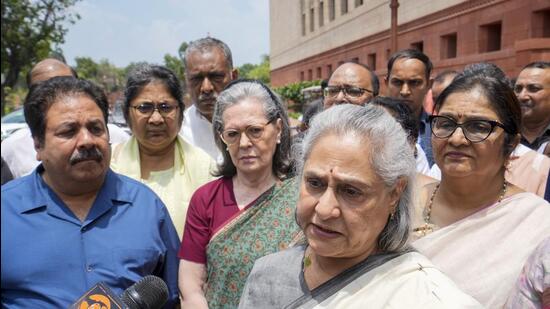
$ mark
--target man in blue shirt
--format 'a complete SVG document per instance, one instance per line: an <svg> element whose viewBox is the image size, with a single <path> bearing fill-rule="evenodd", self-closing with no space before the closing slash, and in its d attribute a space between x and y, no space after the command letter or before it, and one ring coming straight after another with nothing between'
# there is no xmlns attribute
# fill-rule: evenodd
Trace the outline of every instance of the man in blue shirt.
<svg viewBox="0 0 550 309"><path fill-rule="evenodd" d="M177 253L179 239L166 209L160 199L145 185L115 173L109 169L110 154L109 135L107 127L108 105L104 92L90 82L69 77L55 77L36 86L29 94L24 105L26 120L33 136L38 159L42 162L33 173L2 186L1 205L1 300L2 308L66 308L98 282L103 282L118 295L144 276L155 275L164 279L169 289L168 307L173 307L178 302L177 281Z"/></svg>

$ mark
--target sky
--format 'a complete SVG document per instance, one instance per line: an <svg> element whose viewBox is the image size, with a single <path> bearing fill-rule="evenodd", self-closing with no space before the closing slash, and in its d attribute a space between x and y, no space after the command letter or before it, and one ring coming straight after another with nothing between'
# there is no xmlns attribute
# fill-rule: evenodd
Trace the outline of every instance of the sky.
<svg viewBox="0 0 550 309"><path fill-rule="evenodd" d="M245 63L260 63L262 54L269 54L269 0L158 0L154 1L136 0L86 0L78 2L72 9L80 15L81 19L68 26L65 42L61 47L69 65L75 65L74 57L90 57L97 62L102 59L107 59L118 67L124 67L132 62L144 61L157 64L163 64L164 55L168 53L177 56L180 44L184 41L188 42L208 35L220 39L228 44L233 54L234 65L239 66Z"/></svg>

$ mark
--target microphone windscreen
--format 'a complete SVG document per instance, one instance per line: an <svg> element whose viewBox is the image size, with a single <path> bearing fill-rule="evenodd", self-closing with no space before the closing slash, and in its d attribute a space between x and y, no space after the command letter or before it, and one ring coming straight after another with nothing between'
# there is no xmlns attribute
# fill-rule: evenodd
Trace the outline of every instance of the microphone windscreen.
<svg viewBox="0 0 550 309"><path fill-rule="evenodd" d="M122 301L127 305L129 309L157 309L162 307L168 299L169 292L166 283L161 278L151 275L145 277L124 291L121 297Z"/></svg>

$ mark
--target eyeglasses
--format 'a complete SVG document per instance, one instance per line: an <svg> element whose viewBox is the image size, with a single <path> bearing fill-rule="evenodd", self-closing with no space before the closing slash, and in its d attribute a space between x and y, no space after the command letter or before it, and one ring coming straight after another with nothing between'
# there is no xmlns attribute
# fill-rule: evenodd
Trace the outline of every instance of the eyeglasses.
<svg viewBox="0 0 550 309"><path fill-rule="evenodd" d="M160 103L156 104L146 102L148 103L142 103L136 106L130 106L135 109L141 114L145 116L149 116L149 117L153 114L155 110L159 112L160 115L164 117L168 116L172 116L173 112L180 106L167 103Z"/></svg>
<svg viewBox="0 0 550 309"><path fill-rule="evenodd" d="M496 121L488 120L472 120L462 123L458 123L454 120L445 116L436 116L432 115L429 118L433 135L438 138L447 138L454 134L455 130L460 127L466 139L473 143L481 142L488 138L497 126L508 132L504 125Z"/></svg>
<svg viewBox="0 0 550 309"><path fill-rule="evenodd" d="M238 143L240 141L241 135L244 132L248 138L250 140L254 142L262 138L265 131L265 127L274 121L276 119L272 119L263 125L251 125L242 130L230 129L223 131L220 135L223 142L228 146Z"/></svg>
<svg viewBox="0 0 550 309"><path fill-rule="evenodd" d="M332 98L338 96L339 93L343 91L344 95L353 98L358 98L364 95L365 92L372 93L373 93L373 91L368 89L358 87L350 86L328 86L324 89L324 93L325 97L329 97Z"/></svg>

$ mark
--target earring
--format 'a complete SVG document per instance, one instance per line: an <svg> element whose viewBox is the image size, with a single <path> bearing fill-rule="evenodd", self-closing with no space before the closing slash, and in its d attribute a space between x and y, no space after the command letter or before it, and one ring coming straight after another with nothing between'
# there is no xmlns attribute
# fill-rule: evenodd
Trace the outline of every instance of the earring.
<svg viewBox="0 0 550 309"><path fill-rule="evenodd" d="M280 138L278 141L277 139L277 144L280 144L281 142Z"/></svg>
<svg viewBox="0 0 550 309"><path fill-rule="evenodd" d="M390 220L393 220L394 218L394 213L391 213L390 216Z"/></svg>

